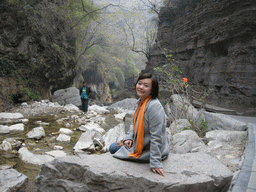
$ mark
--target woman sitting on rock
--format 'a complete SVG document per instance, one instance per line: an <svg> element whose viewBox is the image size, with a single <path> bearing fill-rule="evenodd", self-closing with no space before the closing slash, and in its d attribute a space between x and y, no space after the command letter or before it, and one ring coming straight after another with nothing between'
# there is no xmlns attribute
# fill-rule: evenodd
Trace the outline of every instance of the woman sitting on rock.
<svg viewBox="0 0 256 192"><path fill-rule="evenodd" d="M140 162L149 162L151 170L155 173L157 173L164 176L162 160L166 159L169 153L169 144L167 139L166 130L166 119L164 109L161 104L159 100L157 99L159 90L158 82L155 76L150 73L146 73L141 75L140 75L136 83L136 92L139 97L137 110L135 113L133 121L130 126L130 129L123 141L123 146L121 146L116 143L111 144L109 150L113 155L115 157L120 159L137 161Z"/></svg>

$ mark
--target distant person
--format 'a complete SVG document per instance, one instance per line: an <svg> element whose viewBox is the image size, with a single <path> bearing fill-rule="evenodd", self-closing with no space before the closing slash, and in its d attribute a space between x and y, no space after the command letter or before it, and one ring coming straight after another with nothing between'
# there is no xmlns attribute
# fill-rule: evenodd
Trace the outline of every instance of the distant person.
<svg viewBox="0 0 256 192"><path fill-rule="evenodd" d="M82 105L82 110L85 112L89 111L88 110L88 100L90 96L91 92L91 91L90 87L88 87L86 86L86 82L83 82L83 86L80 90L80 94Z"/></svg>
<svg viewBox="0 0 256 192"><path fill-rule="evenodd" d="M118 143L114 143L110 145L109 149L110 153L114 154L113 156L120 159L127 160L142 162L149 162L151 170L155 173L159 174L164 176L162 161L167 158L170 150L166 132L166 117L164 109L160 102L157 98L158 97L159 87L158 82L155 76L150 73L146 73L141 75L140 75L136 83L136 92L139 97L137 110L136 110L133 121L130 126L130 129L123 141L121 145L118 141Z"/></svg>

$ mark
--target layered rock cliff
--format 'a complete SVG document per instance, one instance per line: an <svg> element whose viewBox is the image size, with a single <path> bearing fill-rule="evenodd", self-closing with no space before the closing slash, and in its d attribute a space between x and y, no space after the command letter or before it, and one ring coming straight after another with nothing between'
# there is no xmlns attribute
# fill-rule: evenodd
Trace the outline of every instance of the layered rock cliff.
<svg viewBox="0 0 256 192"><path fill-rule="evenodd" d="M157 40L152 50L145 71L152 71L154 67L163 65L165 61L164 56L162 53L164 49L171 50L178 65L183 72L184 76L188 77L190 84L194 85L199 84L205 87L210 87L214 89L211 99L215 99L219 104L228 102L231 104L237 102L254 106L256 105L256 5L256 1L250 0L218 0L214 1L210 0L193 0L190 5L181 8L163 7L160 12L159 17L159 24Z"/></svg>

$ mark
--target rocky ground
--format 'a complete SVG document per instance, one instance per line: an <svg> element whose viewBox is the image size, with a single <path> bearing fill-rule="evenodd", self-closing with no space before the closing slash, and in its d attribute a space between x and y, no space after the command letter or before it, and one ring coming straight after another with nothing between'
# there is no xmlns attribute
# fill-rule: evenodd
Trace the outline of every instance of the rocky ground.
<svg viewBox="0 0 256 192"><path fill-rule="evenodd" d="M26 138L22 142L22 148L18 150L19 158L26 164L32 164L41 165L56 158L68 155L73 155L73 150L81 151L78 147L82 147L82 153L101 149L106 152L106 148L102 146L98 149L90 147L87 143L81 143L85 140L95 142L95 134L92 130L99 132L104 128L102 134L106 145L119 140L125 132L125 127L120 125L117 126L109 125L105 117L112 111L111 114L116 120L116 125L123 122L124 118L129 119L129 115L134 108L136 100L131 100L127 99L116 103L108 107L92 106L87 114L84 113L73 105L66 105L64 106L44 100L39 102L24 103L18 107L12 108L11 112L20 113L31 122L33 118L40 118L46 116L54 117L52 123L61 123L61 127L65 128L65 134L68 135L61 138L63 139L60 143L56 141L62 135L60 127L55 130L47 131L47 122L43 118L33 122L40 122L40 125L45 128L46 132L45 137L35 142ZM215 114L204 112L201 116L207 120L209 129L205 136L201 137L193 130L186 130L190 125L187 119L184 119L180 105L180 97L177 95L172 98L173 103L167 106L165 106L170 125L167 129L171 146L171 152L175 158L169 160L167 164L173 165L176 156L185 160L187 155L192 155L194 159L204 157L208 157L199 161L195 166L200 167L200 162L207 166L207 161L213 163L216 167L216 160L223 165L223 175L220 177L225 181L224 188L230 185L231 181L230 175L233 175L233 180L231 185L233 185L242 165L243 159L243 153L247 139L246 125L227 116L220 114ZM183 169L177 170L175 174L181 174L180 177L194 177L191 181L195 182L198 174L204 177L203 170L190 170L189 167L186 173ZM187 115L191 118L198 116L198 111L188 103L188 108ZM70 146L70 151L65 150L66 144L59 144L69 137L74 140ZM48 180L37 180L37 183L41 183L39 188L43 190ZM178 116L176 120L171 119L174 107ZM111 170L107 173L109 179L114 179ZM166 188L170 183L166 182L159 188ZM180 190L186 184L179 181L179 186ZM48 174L45 169L41 174L41 178L45 178L44 174ZM93 169L99 165L94 164L88 164ZM1 147L7 146L9 141L5 141L5 146L2 141ZM79 133L79 135L75 134L71 135L66 131ZM123 178L126 179L126 173L120 173ZM27 134L33 127L25 130ZM132 173L136 179L138 173ZM96 140L98 148L100 140ZM107 156L101 156L99 160L103 159ZM91 185L86 182L81 185ZM170 176L172 176L172 170L170 170ZM53 182L59 182L53 178ZM57 147L64 147L64 149L56 148ZM193 162L182 162L188 164ZM150 178L142 176L147 180ZM150 180L152 184L156 181ZM173 154L180 154L179 157ZM79 155L82 158L88 157ZM131 189L129 185L124 185ZM177 111L177 105L180 110ZM129 112L129 106L132 110ZM71 160L69 163L74 164ZM53 166L61 166L57 164ZM110 135L115 137L110 138ZM64 181L69 183L71 181ZM140 188L138 182L138 189ZM121 165L120 169L123 169Z"/></svg>

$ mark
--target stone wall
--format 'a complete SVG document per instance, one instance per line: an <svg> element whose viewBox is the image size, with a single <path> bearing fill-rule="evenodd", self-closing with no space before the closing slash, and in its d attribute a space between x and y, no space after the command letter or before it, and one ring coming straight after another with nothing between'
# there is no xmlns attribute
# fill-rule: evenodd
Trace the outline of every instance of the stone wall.
<svg viewBox="0 0 256 192"><path fill-rule="evenodd" d="M256 67L255 63L256 59L256 1L250 0L239 0L229 1L231 0L216 1L206 0L198 1L194 0L191 5L181 9L166 7L162 8L159 15L159 26L157 39L147 64L146 71L152 71L154 67L163 65L164 61L164 57L162 53L164 49L172 50L174 57L185 76L189 78L189 83L194 85L199 84L205 87L212 87L214 90L212 98L218 100L231 101L235 101L252 106L256 106Z"/></svg>

